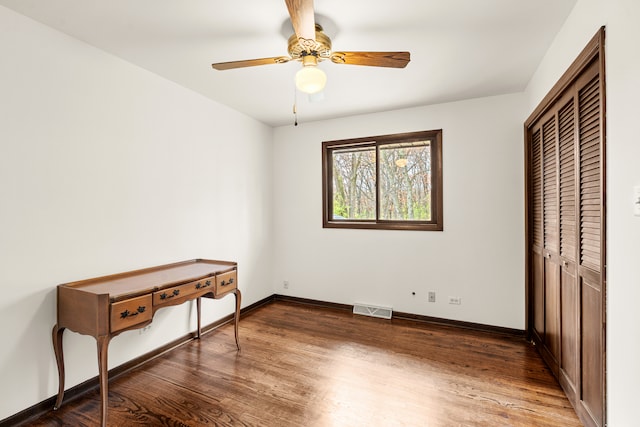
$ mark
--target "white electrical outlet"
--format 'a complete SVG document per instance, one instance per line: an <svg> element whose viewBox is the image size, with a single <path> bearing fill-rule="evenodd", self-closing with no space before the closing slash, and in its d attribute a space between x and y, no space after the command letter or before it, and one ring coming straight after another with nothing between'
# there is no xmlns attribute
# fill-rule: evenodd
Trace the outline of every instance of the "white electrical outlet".
<svg viewBox="0 0 640 427"><path fill-rule="evenodd" d="M436 292L434 291L429 291L428 294L428 302L436 302Z"/></svg>
<svg viewBox="0 0 640 427"><path fill-rule="evenodd" d="M283 288L285 289L289 289L289 281L285 280L284 282L283 280Z"/></svg>
<svg viewBox="0 0 640 427"><path fill-rule="evenodd" d="M462 301L461 297L455 297L449 296L449 304L457 305L461 305Z"/></svg>

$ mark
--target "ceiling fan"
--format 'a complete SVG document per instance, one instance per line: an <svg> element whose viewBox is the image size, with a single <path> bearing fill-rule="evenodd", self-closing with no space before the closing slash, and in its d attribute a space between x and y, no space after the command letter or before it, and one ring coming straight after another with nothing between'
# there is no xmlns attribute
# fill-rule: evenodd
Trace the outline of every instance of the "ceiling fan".
<svg viewBox="0 0 640 427"><path fill-rule="evenodd" d="M225 70L263 65L285 63L294 60L301 61L303 66L296 74L296 86L300 91L310 94L320 92L326 84L326 74L317 67L318 62L328 59L337 64L343 64L397 68L404 68L410 60L410 52L380 52L332 51L331 39L323 32L323 28L315 22L313 0L285 0L295 33L288 39L288 50L289 56L283 56L246 60L216 63L211 66L217 70Z"/></svg>

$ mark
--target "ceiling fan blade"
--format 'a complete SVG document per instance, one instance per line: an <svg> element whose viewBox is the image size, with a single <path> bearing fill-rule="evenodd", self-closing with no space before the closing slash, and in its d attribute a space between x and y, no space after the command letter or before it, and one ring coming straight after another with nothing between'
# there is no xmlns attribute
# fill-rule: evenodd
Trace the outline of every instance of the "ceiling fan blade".
<svg viewBox="0 0 640 427"><path fill-rule="evenodd" d="M289 57L283 56L281 57L276 57L255 59L216 63L212 64L212 67L217 70L224 70L240 68L264 65L286 63L292 59Z"/></svg>
<svg viewBox="0 0 640 427"><path fill-rule="evenodd" d="M347 52L341 51L331 53L331 61L338 64L344 64L370 66L398 68L404 68L410 60L410 52Z"/></svg>
<svg viewBox="0 0 640 427"><path fill-rule="evenodd" d="M309 51L315 48L315 21L313 0L285 0L296 36L297 36L301 45L305 50Z"/></svg>

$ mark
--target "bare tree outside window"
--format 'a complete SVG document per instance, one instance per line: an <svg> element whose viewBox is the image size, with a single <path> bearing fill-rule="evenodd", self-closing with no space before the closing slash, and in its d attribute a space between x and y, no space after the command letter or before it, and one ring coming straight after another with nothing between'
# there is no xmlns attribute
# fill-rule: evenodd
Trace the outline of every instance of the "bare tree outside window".
<svg viewBox="0 0 640 427"><path fill-rule="evenodd" d="M348 140L323 142L323 226L327 228L367 228L433 230L442 230L442 162L441 158L442 130L437 130Z"/></svg>
<svg viewBox="0 0 640 427"><path fill-rule="evenodd" d="M376 216L376 153L375 148L368 148L362 149L357 148L353 149L336 150L333 153L333 219L356 219L375 220Z"/></svg>
<svg viewBox="0 0 640 427"><path fill-rule="evenodd" d="M431 221L431 158L430 141L419 141L413 143L384 145L380 147L380 186L379 190L380 210L380 218L386 220L418 220Z"/></svg>

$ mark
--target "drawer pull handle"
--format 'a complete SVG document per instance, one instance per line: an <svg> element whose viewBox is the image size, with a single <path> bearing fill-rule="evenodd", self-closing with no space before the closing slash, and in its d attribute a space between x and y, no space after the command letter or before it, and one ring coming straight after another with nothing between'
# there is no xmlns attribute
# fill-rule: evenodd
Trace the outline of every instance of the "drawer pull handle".
<svg viewBox="0 0 640 427"><path fill-rule="evenodd" d="M224 279L221 283L221 286L225 286L230 285L234 283L234 279L232 278L230 278L228 282L225 282Z"/></svg>
<svg viewBox="0 0 640 427"><path fill-rule="evenodd" d="M137 309L137 311L133 312L126 310L125 311L121 313L121 318L124 319L128 317L131 317L136 316L141 313L145 312L146 308L146 306L139 306Z"/></svg>
<svg viewBox="0 0 640 427"><path fill-rule="evenodd" d="M180 291L181 290L176 289L174 290L173 291L171 295L170 295L165 292L164 292L160 295L160 299L163 300L172 298L179 295Z"/></svg>
<svg viewBox="0 0 640 427"><path fill-rule="evenodd" d="M197 289L202 289L211 286L211 281L209 280L207 280L204 285L199 282L197 284L195 287Z"/></svg>

